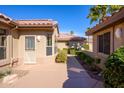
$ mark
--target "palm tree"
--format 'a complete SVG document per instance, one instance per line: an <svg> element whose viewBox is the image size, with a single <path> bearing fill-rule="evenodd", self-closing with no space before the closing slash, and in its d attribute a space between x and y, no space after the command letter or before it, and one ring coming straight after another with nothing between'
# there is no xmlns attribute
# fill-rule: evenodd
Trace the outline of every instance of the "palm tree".
<svg viewBox="0 0 124 93"><path fill-rule="evenodd" d="M123 5L98 5L94 6L90 8L90 12L87 17L88 18L90 18L91 19L90 24L91 24L96 21L100 22L104 17L108 15L112 15L113 13L117 12L123 7L124 7Z"/></svg>
<svg viewBox="0 0 124 93"><path fill-rule="evenodd" d="M107 12L112 15L113 13L117 12L123 7L124 7L123 5L109 5L108 8Z"/></svg>
<svg viewBox="0 0 124 93"><path fill-rule="evenodd" d="M107 5L95 5L97 6L92 6L94 7L90 8L90 12L87 17L88 18L90 18L91 19L90 24L91 24L96 21L99 21L99 23L101 19L106 16Z"/></svg>

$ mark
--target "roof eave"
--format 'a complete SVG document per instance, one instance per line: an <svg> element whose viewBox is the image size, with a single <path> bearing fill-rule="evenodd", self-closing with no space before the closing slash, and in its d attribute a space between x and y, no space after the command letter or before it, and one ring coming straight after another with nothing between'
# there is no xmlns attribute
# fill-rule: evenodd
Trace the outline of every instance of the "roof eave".
<svg viewBox="0 0 124 93"><path fill-rule="evenodd" d="M123 12L124 14L124 8L120 10L120 12L115 13L117 14L111 15L113 16L109 19L108 20L107 22L100 23L100 24L95 26L89 30L84 33L88 36L91 35L92 35L97 32L112 25L118 22L123 22L124 21L124 17ZM117 17L116 19L114 18Z"/></svg>

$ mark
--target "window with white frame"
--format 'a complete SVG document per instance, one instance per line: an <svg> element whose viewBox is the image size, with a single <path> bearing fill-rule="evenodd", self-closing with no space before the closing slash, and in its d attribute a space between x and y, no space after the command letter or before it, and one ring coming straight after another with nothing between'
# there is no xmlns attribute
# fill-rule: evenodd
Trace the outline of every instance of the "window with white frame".
<svg viewBox="0 0 124 93"><path fill-rule="evenodd" d="M47 43L46 52L47 57L48 56L52 55L52 34L47 34Z"/></svg>
<svg viewBox="0 0 124 93"><path fill-rule="evenodd" d="M6 59L6 52L7 42L6 31L2 29L0 29L0 60L5 59Z"/></svg>

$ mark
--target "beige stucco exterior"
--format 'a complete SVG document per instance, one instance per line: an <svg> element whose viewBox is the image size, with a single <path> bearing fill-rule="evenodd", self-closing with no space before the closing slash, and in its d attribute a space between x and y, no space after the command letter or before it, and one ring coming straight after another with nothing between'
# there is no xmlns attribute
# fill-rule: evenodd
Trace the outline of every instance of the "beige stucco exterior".
<svg viewBox="0 0 124 93"><path fill-rule="evenodd" d="M68 48L70 47L66 44L69 43L64 41L60 42L59 41L57 42L58 48L58 49L62 50L64 48Z"/></svg>
<svg viewBox="0 0 124 93"><path fill-rule="evenodd" d="M108 27L107 28L97 32L98 33L93 34L93 52L95 56L101 59L101 64L97 65L100 66L102 68L104 68L104 64L108 56L109 55L107 55L103 53L98 52L98 41L97 43L98 39L98 35L101 35L107 32L110 32L110 54L114 52L112 51L114 51L121 46L123 46L124 44L124 22ZM117 28L121 28L122 32L121 34L121 38L117 38L115 34L115 32Z"/></svg>
<svg viewBox="0 0 124 93"><path fill-rule="evenodd" d="M19 52L18 50L18 56L20 60L20 61L24 62L25 54L25 36L30 36L28 35L32 36L36 36L34 37L37 38L37 36L40 36L41 37L40 41L38 41L36 40L36 44L35 42L36 46L36 51L35 49L36 55L36 60L37 62L41 62L45 60L47 58L45 57L49 58L53 58L54 56L54 33L53 32L49 32L48 30L48 32L44 31L20 31L19 34L20 34L19 39L18 48ZM48 34L52 34L53 41L52 44L52 56L47 56L46 55L46 49L47 45L46 47L47 43L46 40L47 42L47 37L46 39L47 35Z"/></svg>
<svg viewBox="0 0 124 93"><path fill-rule="evenodd" d="M56 54L58 53L56 52L55 51L56 37L57 37L59 33L58 32L58 27L56 26L51 27L53 28L45 28L41 27L37 28L28 28L24 29L26 28L21 29L15 26L12 27L7 24L3 23L0 23L0 29L3 29L7 31L6 38L7 36L7 41L6 54L6 58L1 60L0 61L0 65L1 67L7 64L10 64L11 63L13 59L17 59L18 58L19 65L20 64L24 64L25 56L25 36L34 36L35 38L35 51L36 63L49 62L54 62ZM47 56L46 54L47 40L47 35L50 34L52 35L52 55ZM40 40L37 40L37 37L40 36Z"/></svg>

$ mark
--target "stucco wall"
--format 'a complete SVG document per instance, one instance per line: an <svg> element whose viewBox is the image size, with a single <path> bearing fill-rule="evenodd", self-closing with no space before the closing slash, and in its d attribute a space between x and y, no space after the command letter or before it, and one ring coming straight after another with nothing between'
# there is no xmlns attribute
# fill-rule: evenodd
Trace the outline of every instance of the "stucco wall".
<svg viewBox="0 0 124 93"><path fill-rule="evenodd" d="M24 62L25 54L25 36L35 36L36 40L35 45L36 43L36 51L35 49L36 57L36 61L39 62L43 62L45 59L45 61L52 60L50 61L54 60L55 55L54 52L55 35L53 31L26 31L22 30L24 31L19 31L19 40L18 45L19 43L18 48L18 52L19 58L22 63ZM52 55L51 56L47 56L46 53L47 38L47 34L52 34L52 40L53 38L52 43ZM39 42L38 40L37 42L37 36L40 36L41 37Z"/></svg>
<svg viewBox="0 0 124 93"><path fill-rule="evenodd" d="M68 43L63 41L63 42L58 41L57 43L58 49L62 50L64 48L69 48L67 44Z"/></svg>
<svg viewBox="0 0 124 93"><path fill-rule="evenodd" d="M124 22L115 26L115 30L114 30L115 32L117 28L121 28L122 29L122 33L121 36L122 34L121 38L116 38L118 37L114 36L114 50L115 50L119 47L124 45ZM114 35L115 35L115 34L114 33Z"/></svg>
<svg viewBox="0 0 124 93"><path fill-rule="evenodd" d="M124 23L120 23L120 24L114 26L114 29L113 26L107 28L98 32L93 35L93 52L95 55L95 56L100 58L101 60L102 58L101 62L102 63L97 66L101 66L99 67L104 68L104 63L105 63L108 56L109 55L107 55L103 53L98 52L98 46L97 39L98 41L97 36L100 35L101 35L107 32L110 32L110 38L111 36L110 41L110 54L113 53L113 49L115 52L116 49L123 45L124 45ZM122 35L120 39L116 38L115 33L115 32L117 28L121 28L122 30ZM114 39L114 44L113 43L113 37ZM114 46L113 48L113 44ZM114 37L113 36L114 34Z"/></svg>

